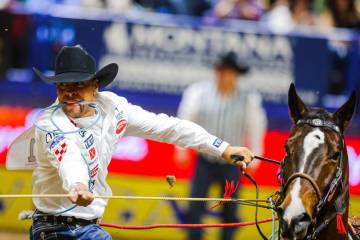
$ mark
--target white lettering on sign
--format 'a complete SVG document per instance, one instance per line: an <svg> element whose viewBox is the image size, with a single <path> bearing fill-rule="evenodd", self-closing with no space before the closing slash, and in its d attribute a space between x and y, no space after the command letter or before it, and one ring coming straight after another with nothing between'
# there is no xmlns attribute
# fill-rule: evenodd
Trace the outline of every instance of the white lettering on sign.
<svg viewBox="0 0 360 240"><path fill-rule="evenodd" d="M279 100L279 95L285 95L289 85L293 80L293 53L290 41L286 36L274 35L264 35L252 33L241 33L213 28L205 28L197 29L189 27L173 26L154 26L115 22L106 29L103 36L108 53L100 58L100 66L112 62L117 62L119 66L119 73L112 86L120 88L139 90L152 90L160 92L180 93L187 85L200 80L209 80L215 77L211 65L221 52L233 51L251 64L251 73L246 77L248 84L260 91L268 101L283 101L284 97Z"/></svg>

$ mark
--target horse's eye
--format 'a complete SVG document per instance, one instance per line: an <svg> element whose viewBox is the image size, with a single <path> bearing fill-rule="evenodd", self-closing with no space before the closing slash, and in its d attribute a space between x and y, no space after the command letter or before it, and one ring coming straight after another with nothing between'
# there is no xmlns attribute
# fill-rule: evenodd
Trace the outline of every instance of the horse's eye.
<svg viewBox="0 0 360 240"><path fill-rule="evenodd" d="M340 156L340 152L335 152L331 157L330 159L334 160L338 160Z"/></svg>

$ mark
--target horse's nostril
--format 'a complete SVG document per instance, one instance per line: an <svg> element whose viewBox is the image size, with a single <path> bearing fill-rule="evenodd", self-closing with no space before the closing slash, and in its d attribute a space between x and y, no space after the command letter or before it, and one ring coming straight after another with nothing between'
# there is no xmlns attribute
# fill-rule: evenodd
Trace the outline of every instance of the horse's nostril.
<svg viewBox="0 0 360 240"><path fill-rule="evenodd" d="M297 220L297 222L310 222L310 218L308 214L306 213L302 213L304 214L301 214Z"/></svg>
<svg viewBox="0 0 360 240"><path fill-rule="evenodd" d="M306 213L302 213L293 220L292 225L292 230L294 235L300 237L297 239L303 239L303 238L306 234L311 223L311 220L308 214Z"/></svg>

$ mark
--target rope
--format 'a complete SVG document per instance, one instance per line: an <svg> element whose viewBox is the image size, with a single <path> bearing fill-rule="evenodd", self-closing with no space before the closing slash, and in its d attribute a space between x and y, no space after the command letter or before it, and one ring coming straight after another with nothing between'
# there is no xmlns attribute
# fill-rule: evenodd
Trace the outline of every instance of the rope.
<svg viewBox="0 0 360 240"><path fill-rule="evenodd" d="M268 240L268 239L264 234L261 229L259 225L258 214L258 207L256 204L255 211L255 224L259 234L260 234L263 239L264 240ZM249 175L245 172L242 172L242 174L246 177L254 184L256 191L256 199L260 198L259 197L259 188L255 180Z"/></svg>
<svg viewBox="0 0 360 240"><path fill-rule="evenodd" d="M62 103L60 104L52 105L48 107L41 109L36 115L34 123L34 126L40 130L46 133L57 134L63 134L61 135L72 134L77 133L81 131L84 131L93 127L100 119L100 114L97 114L96 119L93 121L87 126L83 128L78 128L77 130L65 132L60 129L60 128L55 122L53 118L56 111L57 111L61 108L71 103ZM37 124L37 121L42 113L53 108L50 117L51 124L58 130L50 130L43 128ZM100 112L100 108L96 102L86 102L80 101L82 102L77 102L77 104L84 105L88 105L91 107L95 108L98 113Z"/></svg>
<svg viewBox="0 0 360 240"><path fill-rule="evenodd" d="M143 226L134 225L132 226L127 226L114 224L100 223L100 226L104 227L108 227L120 229L133 230L143 230L147 229L164 228L205 228L226 227L240 227L252 225L256 224L255 221L246 221L248 222L232 223L208 224L158 224ZM268 218L260 220L259 219L258 223L264 223L271 222L273 218Z"/></svg>
<svg viewBox="0 0 360 240"><path fill-rule="evenodd" d="M267 158L258 156L254 156L254 158L259 160L268 162L279 165L282 163L279 161Z"/></svg>
<svg viewBox="0 0 360 240"><path fill-rule="evenodd" d="M276 240L276 234L278 231L276 228L276 222L275 224L276 219L275 214L275 206L273 202L272 197L269 198L270 204L271 208L272 207L271 211L272 219L272 233L270 237L267 239L272 240Z"/></svg>
<svg viewBox="0 0 360 240"><path fill-rule="evenodd" d="M94 198L107 199L116 199L139 200L158 200L181 201L212 201L233 202L237 202L241 203L242 202L252 204L250 203L256 202L267 203L270 201L266 200L245 199L213 198L199 198L177 197L158 197L136 196L107 196L95 195ZM71 196L68 194L5 194L1 195L0 193L0 198L66 198Z"/></svg>

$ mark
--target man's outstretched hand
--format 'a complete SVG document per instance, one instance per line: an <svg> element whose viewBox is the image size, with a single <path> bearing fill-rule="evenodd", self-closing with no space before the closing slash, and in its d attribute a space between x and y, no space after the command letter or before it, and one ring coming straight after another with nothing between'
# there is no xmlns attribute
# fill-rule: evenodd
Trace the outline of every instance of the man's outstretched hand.
<svg viewBox="0 0 360 240"><path fill-rule="evenodd" d="M70 196L69 197L70 201L77 205L86 207L87 206L91 204L91 203L94 199L94 197L92 193L88 191L88 189L86 185L82 183L77 183L74 187L73 186L69 192Z"/></svg>
<svg viewBox="0 0 360 240"><path fill-rule="evenodd" d="M242 147L228 146L225 150L222 156L229 164L240 167L244 171L249 163L254 159L254 155L248 148L244 147ZM234 159L233 156L238 156L238 159Z"/></svg>

